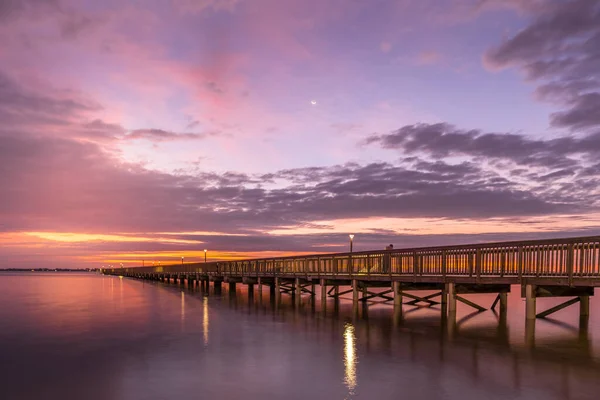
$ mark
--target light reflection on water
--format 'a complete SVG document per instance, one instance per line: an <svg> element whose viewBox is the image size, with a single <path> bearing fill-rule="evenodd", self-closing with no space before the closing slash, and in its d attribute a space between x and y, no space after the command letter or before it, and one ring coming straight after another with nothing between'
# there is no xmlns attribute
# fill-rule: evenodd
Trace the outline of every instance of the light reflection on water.
<svg viewBox="0 0 600 400"><path fill-rule="evenodd" d="M208 298L204 296L203 301L203 321L202 328L203 332L204 344L206 347L209 343L209 315Z"/></svg>
<svg viewBox="0 0 600 400"><path fill-rule="evenodd" d="M354 327L351 323L346 323L344 330L344 347L345 383L348 388L350 396L354 394L354 389L357 385L356 370L356 366L357 362Z"/></svg>
<svg viewBox="0 0 600 400"><path fill-rule="evenodd" d="M251 297L239 286L236 295L223 290L223 295L186 290L176 286L84 274L2 274L0 278L0 332L0 399L89 399L93 400L230 398L261 399L353 398L472 399L596 399L600 389L600 361L598 357L600 324L600 299L592 298L589 321L579 320L577 307L561 311L552 319L525 324L523 303L516 288L509 297L509 314L500 316L491 312L475 313L460 304L455 319L442 318L439 308L407 307L399 314L389 305L373 305L356 309L348 302L318 304L303 296L301 306L296 308L288 295L283 295L281 305L269 301L269 290ZM489 307L495 296L475 295L468 298ZM555 305L563 299L538 299L539 310Z"/></svg>

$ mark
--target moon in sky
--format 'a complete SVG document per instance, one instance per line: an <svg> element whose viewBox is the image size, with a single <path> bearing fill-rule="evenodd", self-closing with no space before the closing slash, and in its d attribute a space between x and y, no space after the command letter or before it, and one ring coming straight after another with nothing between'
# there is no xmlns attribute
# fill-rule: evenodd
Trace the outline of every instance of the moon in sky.
<svg viewBox="0 0 600 400"><path fill-rule="evenodd" d="M317 104L317 101L315 100L311 100L311 102L310 102L313 106Z"/></svg>

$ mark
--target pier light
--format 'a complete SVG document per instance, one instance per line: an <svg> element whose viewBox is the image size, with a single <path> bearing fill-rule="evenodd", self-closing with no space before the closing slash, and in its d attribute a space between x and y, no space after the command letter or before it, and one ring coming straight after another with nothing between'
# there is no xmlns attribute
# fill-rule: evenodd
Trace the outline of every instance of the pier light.
<svg viewBox="0 0 600 400"><path fill-rule="evenodd" d="M184 257L182 255L181 260L182 266L184 262Z"/></svg>
<svg viewBox="0 0 600 400"><path fill-rule="evenodd" d="M207 249L204 249L204 261L206 264L207 258Z"/></svg>
<svg viewBox="0 0 600 400"><path fill-rule="evenodd" d="M353 234L349 234L350 242L350 250L351 254L353 250L353 239L355 235Z"/></svg>

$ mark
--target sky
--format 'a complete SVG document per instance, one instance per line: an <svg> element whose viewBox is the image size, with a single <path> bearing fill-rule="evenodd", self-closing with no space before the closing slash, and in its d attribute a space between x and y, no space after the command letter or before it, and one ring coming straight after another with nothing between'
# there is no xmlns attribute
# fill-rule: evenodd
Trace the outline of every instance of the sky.
<svg viewBox="0 0 600 400"><path fill-rule="evenodd" d="M355 250L407 247L600 234L600 2L594 0L328 0L0 0L0 268L134 266L203 260L206 248L209 260L347 251L352 232Z"/></svg>

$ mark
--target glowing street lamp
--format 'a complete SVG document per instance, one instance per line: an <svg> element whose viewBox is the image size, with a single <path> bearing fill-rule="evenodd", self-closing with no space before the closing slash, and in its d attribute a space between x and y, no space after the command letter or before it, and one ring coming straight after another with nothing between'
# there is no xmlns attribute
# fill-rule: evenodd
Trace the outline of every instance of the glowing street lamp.
<svg viewBox="0 0 600 400"><path fill-rule="evenodd" d="M184 257L182 255L181 260L182 266L184 262Z"/></svg>
<svg viewBox="0 0 600 400"><path fill-rule="evenodd" d="M350 253L352 253L353 249L353 239L355 235L353 234L349 234L350 242Z"/></svg>
<svg viewBox="0 0 600 400"><path fill-rule="evenodd" d="M204 249L204 261L206 264L207 258L207 249Z"/></svg>

